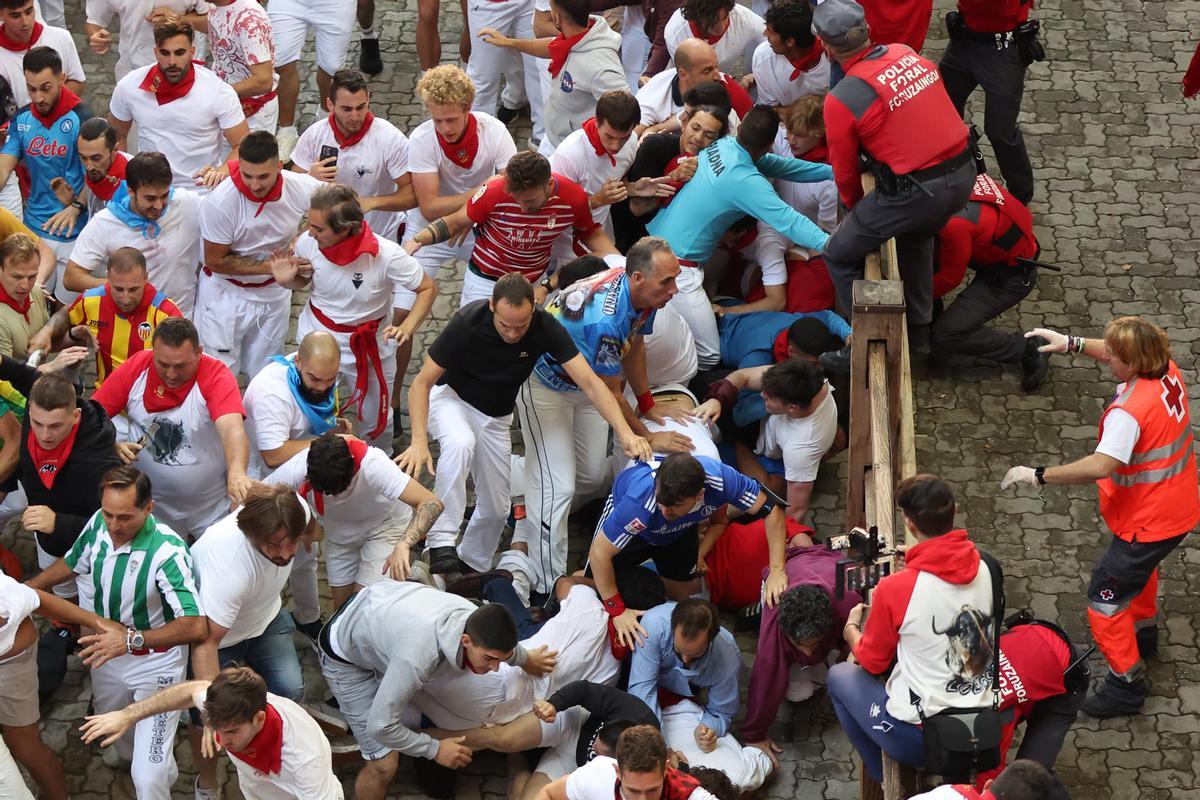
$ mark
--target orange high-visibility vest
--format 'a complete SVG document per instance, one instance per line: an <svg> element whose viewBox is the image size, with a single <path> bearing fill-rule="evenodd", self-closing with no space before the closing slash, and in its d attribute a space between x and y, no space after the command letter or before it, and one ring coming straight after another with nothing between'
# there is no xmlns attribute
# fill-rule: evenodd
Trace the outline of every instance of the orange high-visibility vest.
<svg viewBox="0 0 1200 800"><path fill-rule="evenodd" d="M1105 418L1114 408L1122 408L1138 422L1140 434L1129 463L1120 467L1109 477L1098 481L1101 515L1115 535L1127 541L1153 542L1171 538L1187 532L1200 523L1200 495L1188 407L1188 395L1176 364L1172 360L1163 378L1133 378L1106 410L1099 427L1102 438Z"/></svg>

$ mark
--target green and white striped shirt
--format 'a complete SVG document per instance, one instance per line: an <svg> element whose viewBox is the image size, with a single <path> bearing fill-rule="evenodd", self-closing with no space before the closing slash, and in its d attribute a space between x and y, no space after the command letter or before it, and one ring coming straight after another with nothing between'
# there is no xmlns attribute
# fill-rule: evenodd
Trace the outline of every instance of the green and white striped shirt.
<svg viewBox="0 0 1200 800"><path fill-rule="evenodd" d="M193 563L186 543L168 526L159 522L151 515L134 538L119 548L115 547L101 513L97 511L89 521L71 550L63 559L80 577L90 576L94 591L94 613L141 631L159 628L180 616L201 616Z"/></svg>

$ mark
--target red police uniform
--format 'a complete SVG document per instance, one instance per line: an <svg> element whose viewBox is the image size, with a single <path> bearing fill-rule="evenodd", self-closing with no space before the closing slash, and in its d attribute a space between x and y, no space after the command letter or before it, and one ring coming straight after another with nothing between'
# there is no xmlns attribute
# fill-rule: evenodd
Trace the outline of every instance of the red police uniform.
<svg viewBox="0 0 1200 800"><path fill-rule="evenodd" d="M904 44L917 52L921 50L929 28L933 5L932 0L861 0L860 4L863 8L870 30L871 40L885 44Z"/></svg>
<svg viewBox="0 0 1200 800"><path fill-rule="evenodd" d="M1026 269L1018 264L1018 258L1036 259L1039 248L1033 229L1033 218L1028 208L987 175L978 176L966 207L951 218L938 235L937 266L933 282L934 296L939 298L956 288L964 278L968 265L985 266L1003 266Z"/></svg>
<svg viewBox="0 0 1200 800"><path fill-rule="evenodd" d="M823 105L831 164L841 199L853 211L828 240L824 256L842 308L850 309L852 281L862 276L864 258L890 238L896 237L910 326L926 326L932 319L933 235L966 203L974 181L974 163L967 145L968 131L946 93L936 66L904 44L876 45L842 63L846 76L832 88ZM872 195L863 198L859 162L860 151L899 177L892 181L880 181Z"/></svg>

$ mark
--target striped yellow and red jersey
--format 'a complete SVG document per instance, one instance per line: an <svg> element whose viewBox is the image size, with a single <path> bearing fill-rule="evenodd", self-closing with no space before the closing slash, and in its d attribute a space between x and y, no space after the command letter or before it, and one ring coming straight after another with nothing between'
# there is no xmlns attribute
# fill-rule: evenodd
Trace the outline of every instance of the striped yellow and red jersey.
<svg viewBox="0 0 1200 800"><path fill-rule="evenodd" d="M107 376L131 356L151 347L153 333L158 323L167 318L183 316L172 300L149 283L145 285L142 298L137 308L127 314L121 312L111 296L107 284L86 291L77 298L69 309L69 318L72 326L86 324L97 339L97 388L101 385Z"/></svg>

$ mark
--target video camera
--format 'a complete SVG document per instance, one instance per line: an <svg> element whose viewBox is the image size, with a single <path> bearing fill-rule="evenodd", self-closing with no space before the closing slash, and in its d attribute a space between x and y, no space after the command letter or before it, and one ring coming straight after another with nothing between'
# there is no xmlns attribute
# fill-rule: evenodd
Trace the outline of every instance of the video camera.
<svg viewBox="0 0 1200 800"><path fill-rule="evenodd" d="M835 593L836 600L843 599L847 591L857 592L865 600L869 592L884 578L891 574L899 551L895 549L885 550L877 526L871 526L869 530L855 528L846 534L829 537L827 548L834 551L845 551L847 557L837 562Z"/></svg>

